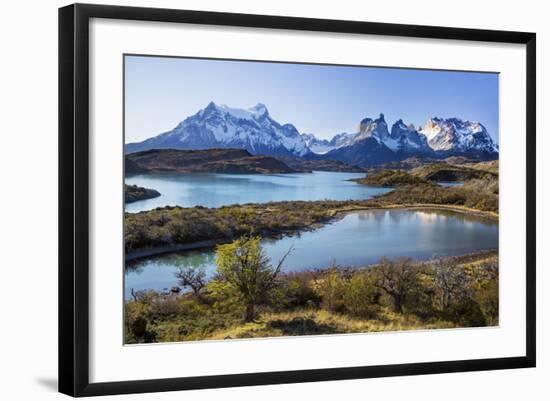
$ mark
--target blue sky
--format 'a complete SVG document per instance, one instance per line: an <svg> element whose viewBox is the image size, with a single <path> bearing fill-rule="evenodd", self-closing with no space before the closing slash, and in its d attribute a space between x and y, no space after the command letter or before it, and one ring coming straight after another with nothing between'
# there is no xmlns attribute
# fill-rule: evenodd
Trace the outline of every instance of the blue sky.
<svg viewBox="0 0 550 401"><path fill-rule="evenodd" d="M389 127L399 118L416 126L423 125L429 117L456 117L481 122L498 143L498 113L499 99L498 74L484 73L317 65L153 57L125 56L125 107L126 143L140 141L172 129L182 120L203 108L211 101L233 107L248 108L260 102L266 105L271 116L280 123L293 123L300 132L312 133L321 138L330 138L339 132L356 132L360 119L377 116L383 112Z"/></svg>

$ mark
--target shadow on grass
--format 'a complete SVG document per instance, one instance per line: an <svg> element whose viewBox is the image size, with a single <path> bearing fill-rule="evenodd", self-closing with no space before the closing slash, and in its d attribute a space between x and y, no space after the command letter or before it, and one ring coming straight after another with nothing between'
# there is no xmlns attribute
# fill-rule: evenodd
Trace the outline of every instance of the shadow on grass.
<svg viewBox="0 0 550 401"><path fill-rule="evenodd" d="M285 335L303 335L326 334L332 334L341 333L341 331L335 326L323 323L318 323L313 319L305 317L296 317L289 321L283 320L274 320L269 323L269 327L279 330Z"/></svg>

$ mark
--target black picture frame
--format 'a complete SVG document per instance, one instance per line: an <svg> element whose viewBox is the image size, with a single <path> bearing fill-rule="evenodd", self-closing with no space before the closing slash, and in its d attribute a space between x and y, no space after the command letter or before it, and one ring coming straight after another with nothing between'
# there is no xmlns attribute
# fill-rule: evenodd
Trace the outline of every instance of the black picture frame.
<svg viewBox="0 0 550 401"><path fill-rule="evenodd" d="M59 391L72 396L87 396L228 387L351 379L534 367L536 363L536 295L535 291L536 265L535 143L536 117L536 34L532 33L425 26L225 13L98 5L74 4L59 9L59 311ZM89 382L89 268L88 263L89 249L89 163L88 100L89 22L91 18L98 18L279 29L475 41L526 44L526 130L527 134L526 289L526 355L515 357L388 365L222 375L95 383Z"/></svg>

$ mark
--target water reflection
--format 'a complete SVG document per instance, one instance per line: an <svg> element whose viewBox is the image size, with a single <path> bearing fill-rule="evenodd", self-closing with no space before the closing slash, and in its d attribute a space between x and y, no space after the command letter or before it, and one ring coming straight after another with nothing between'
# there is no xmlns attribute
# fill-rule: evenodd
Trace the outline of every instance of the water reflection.
<svg viewBox="0 0 550 401"><path fill-rule="evenodd" d="M333 223L316 230L276 240L263 240L264 248L273 261L277 261L291 246L294 250L285 261L284 270L295 271L328 267L334 259L341 266L362 266L377 262L382 255L392 258L406 256L418 259L428 259L436 255L456 255L481 250L498 248L498 225L496 221L456 212L433 210L377 210L354 212ZM128 263L125 282L127 297L131 288L138 289L163 289L178 284L173 274L181 267L204 268L210 277L215 273L214 252L211 248L189 252L168 254Z"/></svg>
<svg viewBox="0 0 550 401"><path fill-rule="evenodd" d="M163 255L158 255L142 259L139 259L127 262L126 267L128 271L140 274L147 268L161 268L166 265L170 265L177 269L178 268L192 267L195 268L203 268L214 263L214 254L203 250L195 250L182 253L175 252Z"/></svg>

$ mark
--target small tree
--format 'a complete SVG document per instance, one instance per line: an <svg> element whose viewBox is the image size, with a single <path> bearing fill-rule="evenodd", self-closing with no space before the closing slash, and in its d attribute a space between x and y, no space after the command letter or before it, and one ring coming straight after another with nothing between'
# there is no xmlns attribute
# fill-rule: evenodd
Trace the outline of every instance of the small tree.
<svg viewBox="0 0 550 401"><path fill-rule="evenodd" d="M242 237L229 244L219 245L216 248L216 263L218 272L220 276L235 287L239 292L241 298L245 305L245 321L253 321L255 314L255 306L259 304L265 299L268 292L276 286L277 282L277 277L280 272L284 261L293 248L290 248L280 260L276 266L271 265L270 259L265 253L261 245L259 237Z"/></svg>
<svg viewBox="0 0 550 401"><path fill-rule="evenodd" d="M178 271L175 275L179 282L182 287L188 287L192 290L194 295L199 298L201 296L200 292L207 282L206 277L205 269L188 266L189 267L180 267Z"/></svg>
<svg viewBox="0 0 550 401"><path fill-rule="evenodd" d="M321 283L320 288L322 294L323 302L325 308L330 311L335 311L338 303L338 299L341 297L341 293L342 281L340 276L339 267L334 259L329 270L328 270Z"/></svg>
<svg viewBox="0 0 550 401"><path fill-rule="evenodd" d="M377 278L375 284L379 288L385 293L391 297L394 311L403 313L406 302L408 297L415 292L419 284L418 269L415 267L410 258L400 258L395 261L392 261L386 258L382 258L379 265L376 269Z"/></svg>
<svg viewBox="0 0 550 401"><path fill-rule="evenodd" d="M472 294L470 280L464 269L450 259L439 259L434 264L434 283L437 289L440 293L440 303L443 310L445 310L450 307L450 305L462 302L467 299L471 298Z"/></svg>

